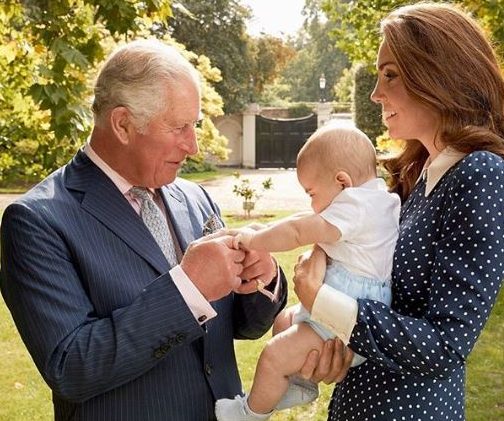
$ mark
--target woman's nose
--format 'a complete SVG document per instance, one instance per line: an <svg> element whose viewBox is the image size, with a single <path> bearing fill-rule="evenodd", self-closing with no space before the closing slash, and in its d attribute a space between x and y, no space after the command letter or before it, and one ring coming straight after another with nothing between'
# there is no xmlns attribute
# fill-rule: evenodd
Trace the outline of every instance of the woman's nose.
<svg viewBox="0 0 504 421"><path fill-rule="evenodd" d="M370 98L373 102L377 103L381 103L383 100L383 95L382 95L380 86L379 81L377 81L373 90L370 96Z"/></svg>

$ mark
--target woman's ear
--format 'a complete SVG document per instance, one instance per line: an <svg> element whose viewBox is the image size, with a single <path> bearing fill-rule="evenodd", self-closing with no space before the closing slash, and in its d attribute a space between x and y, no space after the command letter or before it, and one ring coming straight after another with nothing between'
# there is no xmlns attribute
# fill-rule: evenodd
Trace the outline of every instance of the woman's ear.
<svg viewBox="0 0 504 421"><path fill-rule="evenodd" d="M346 188L351 187L353 186L353 182L352 179L349 174L345 171L339 171L335 174L334 178L336 183L340 185L341 185L342 189Z"/></svg>
<svg viewBox="0 0 504 421"><path fill-rule="evenodd" d="M110 114L110 124L113 131L117 138L122 144L127 145L132 135L134 134L135 128L132 122L130 113L126 107L120 106L113 109Z"/></svg>

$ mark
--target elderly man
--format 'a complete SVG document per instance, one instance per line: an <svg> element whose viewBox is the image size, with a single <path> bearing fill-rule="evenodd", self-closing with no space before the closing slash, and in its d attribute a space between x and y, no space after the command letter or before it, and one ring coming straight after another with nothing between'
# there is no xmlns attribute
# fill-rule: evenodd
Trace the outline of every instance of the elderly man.
<svg viewBox="0 0 504 421"><path fill-rule="evenodd" d="M219 210L203 188L175 177L185 157L198 151L194 127L200 116L199 76L193 66L174 49L154 40L131 42L115 51L106 62L97 79L93 107L95 124L90 140L69 163L51 175L6 209L2 223L2 265L1 290L19 331L41 374L52 390L56 420L123 421L201 421L214 419L214 401L222 397L232 397L242 391L233 348L233 338L252 339L263 336L286 301L285 279L268 253L248 252L233 249L231 238L226 236L201 238L206 224L220 225ZM330 374L332 352L323 353L317 366L316 356L306 361L305 370L310 374L317 367L319 379ZM259 284L275 296L273 300L257 291Z"/></svg>
<svg viewBox="0 0 504 421"><path fill-rule="evenodd" d="M285 280L268 254L233 250L227 237L193 241L202 236L204 223L210 218L218 221L219 211L203 189L197 185L175 178L185 156L198 152L194 126L200 115L200 94L198 73L176 50L156 41L135 41L117 50L106 62L97 80L93 107L95 126L88 144L67 164L6 209L2 224L2 293L23 339L40 372L52 390L56 420L212 420L215 399L240 393L241 387L233 349L233 338L258 338L266 332L286 299ZM257 283L240 280L261 279L278 298L275 302L256 292Z"/></svg>

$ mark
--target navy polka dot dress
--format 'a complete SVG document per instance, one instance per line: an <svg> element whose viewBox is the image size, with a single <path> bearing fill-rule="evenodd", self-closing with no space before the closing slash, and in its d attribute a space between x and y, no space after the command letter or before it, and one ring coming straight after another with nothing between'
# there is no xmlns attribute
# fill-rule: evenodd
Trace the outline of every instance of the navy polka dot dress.
<svg viewBox="0 0 504 421"><path fill-rule="evenodd" d="M420 181L402 208L399 239L395 249L393 275L393 301L390 308L379 302L368 300L358 300L359 310L357 322L350 341L350 348L369 359L363 364L350 370L345 380L335 388L330 404L328 419L332 421L367 420L393 421L406 420L422 420L447 421L464 420L464 395L465 361L485 323L493 306L504 276L504 159L488 152L473 152L445 173L429 196L425 198L425 181Z"/></svg>

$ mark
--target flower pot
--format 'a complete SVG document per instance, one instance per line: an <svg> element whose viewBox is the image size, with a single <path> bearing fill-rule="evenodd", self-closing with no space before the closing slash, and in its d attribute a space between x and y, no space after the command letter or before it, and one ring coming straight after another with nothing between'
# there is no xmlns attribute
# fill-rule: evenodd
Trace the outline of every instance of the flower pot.
<svg viewBox="0 0 504 421"><path fill-rule="evenodd" d="M255 202L249 201L244 201L243 204L243 209L248 212L249 212L254 209L255 205Z"/></svg>

